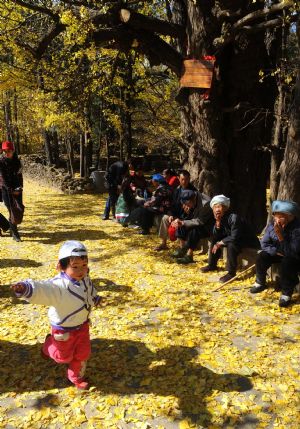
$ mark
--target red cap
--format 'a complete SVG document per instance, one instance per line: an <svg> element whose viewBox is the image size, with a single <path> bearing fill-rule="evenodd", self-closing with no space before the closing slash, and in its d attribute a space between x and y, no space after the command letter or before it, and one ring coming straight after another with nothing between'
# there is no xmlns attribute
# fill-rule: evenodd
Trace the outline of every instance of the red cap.
<svg viewBox="0 0 300 429"><path fill-rule="evenodd" d="M176 241L177 238L175 234L176 232L176 228L172 226L169 226L168 230L168 234L171 241Z"/></svg>
<svg viewBox="0 0 300 429"><path fill-rule="evenodd" d="M7 150L11 150L13 151L15 150L14 145L13 143L8 141L4 141L2 144L2 150L7 151Z"/></svg>

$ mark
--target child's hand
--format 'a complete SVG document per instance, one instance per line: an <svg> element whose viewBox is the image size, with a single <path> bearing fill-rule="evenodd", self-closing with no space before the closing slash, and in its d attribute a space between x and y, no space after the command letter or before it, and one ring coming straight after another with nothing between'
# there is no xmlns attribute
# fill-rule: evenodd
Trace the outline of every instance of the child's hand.
<svg viewBox="0 0 300 429"><path fill-rule="evenodd" d="M26 286L22 283L17 283L10 286L10 288L17 294L24 294L26 290Z"/></svg>

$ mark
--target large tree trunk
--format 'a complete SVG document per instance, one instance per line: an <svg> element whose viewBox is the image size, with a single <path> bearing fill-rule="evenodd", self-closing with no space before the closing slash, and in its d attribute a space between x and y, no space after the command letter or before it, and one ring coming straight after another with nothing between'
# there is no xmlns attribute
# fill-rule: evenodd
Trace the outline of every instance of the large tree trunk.
<svg viewBox="0 0 300 429"><path fill-rule="evenodd" d="M273 135L273 139L271 147L271 158L270 181L270 202L274 201L277 197L279 187L280 179L279 169L283 158L283 152L282 148L284 144L283 137L283 115L285 111L285 95L284 90L281 83L278 88L279 92L275 105L274 114L275 112L275 119Z"/></svg>
<svg viewBox="0 0 300 429"><path fill-rule="evenodd" d="M272 119L265 112L273 108L275 88L259 83L259 70L268 68L268 57L265 47L264 34L239 37L238 41L229 43L222 51L216 52L212 42L220 33L219 24L211 13L211 5L206 7L188 1L186 9L187 44L186 49L187 56L195 58L216 53L219 70L219 77L213 81L209 102L203 100L202 89L186 89L180 92L186 93L181 97L182 111L182 134L186 144L190 146L186 167L190 170L192 179L200 190L211 196L222 192L231 198L233 209L251 221L259 232L264 225L266 218L266 184L268 176L268 160L263 152L256 149L269 142Z"/></svg>
<svg viewBox="0 0 300 429"><path fill-rule="evenodd" d="M277 198L280 199L292 200L300 204L300 70L300 20L298 20L297 29L298 51L299 52L298 59L298 71L291 104L287 141L283 161L280 168L280 180Z"/></svg>

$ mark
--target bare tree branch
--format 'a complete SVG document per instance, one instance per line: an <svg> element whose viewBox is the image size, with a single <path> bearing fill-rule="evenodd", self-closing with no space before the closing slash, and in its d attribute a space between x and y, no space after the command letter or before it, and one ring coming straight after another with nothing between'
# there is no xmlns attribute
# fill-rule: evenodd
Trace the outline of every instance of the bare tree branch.
<svg viewBox="0 0 300 429"><path fill-rule="evenodd" d="M32 4L22 0L13 0L14 3L27 9L42 13L43 14L50 16L54 21L58 21L59 19L59 15L52 11L51 9L44 7Z"/></svg>
<svg viewBox="0 0 300 429"><path fill-rule="evenodd" d="M233 30L237 30L243 27L252 21L263 18L267 16L278 12L293 6L293 1L291 0L283 0L282 2L274 5L269 8L265 8L261 10L253 11L255 12L250 13L239 20L233 25Z"/></svg>
<svg viewBox="0 0 300 429"><path fill-rule="evenodd" d="M142 29L164 35L169 35L169 36L182 38L185 34L185 30L181 25L146 16L128 9L121 9L119 13L121 22L122 22L128 25L132 28L140 30Z"/></svg>

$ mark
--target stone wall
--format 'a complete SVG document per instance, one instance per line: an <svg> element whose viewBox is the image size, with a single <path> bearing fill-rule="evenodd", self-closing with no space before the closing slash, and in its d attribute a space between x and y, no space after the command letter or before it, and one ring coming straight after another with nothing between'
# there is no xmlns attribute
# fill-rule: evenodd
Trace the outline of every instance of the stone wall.
<svg viewBox="0 0 300 429"><path fill-rule="evenodd" d="M57 168L53 166L49 166L45 165L45 160L41 156L35 155L21 155L20 157L23 168L23 174L25 178L33 179L39 183L55 188L63 193L72 194L77 193L92 192L94 188L92 181L90 179L74 178L63 168Z"/></svg>

